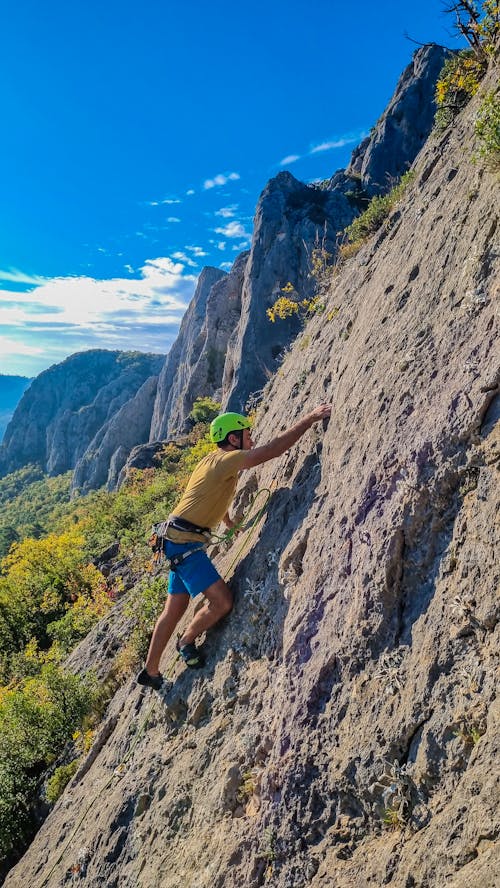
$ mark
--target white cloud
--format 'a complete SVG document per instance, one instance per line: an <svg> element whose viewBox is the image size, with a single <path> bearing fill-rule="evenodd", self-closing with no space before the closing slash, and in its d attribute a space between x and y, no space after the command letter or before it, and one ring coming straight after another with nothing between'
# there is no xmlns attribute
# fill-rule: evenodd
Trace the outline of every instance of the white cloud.
<svg viewBox="0 0 500 888"><path fill-rule="evenodd" d="M328 151L335 149L344 147L358 140L358 136L354 137L344 137L336 140L324 142L317 145L312 148L309 153L314 154L321 152Z"/></svg>
<svg viewBox="0 0 500 888"><path fill-rule="evenodd" d="M296 162L306 157L332 150L342 148L346 146L360 141L367 133L363 130L347 133L329 140L314 144L304 155L292 154L288 155L278 162L280 166L286 166Z"/></svg>
<svg viewBox="0 0 500 888"><path fill-rule="evenodd" d="M223 207L218 210L214 214L223 218L233 218L236 214L236 210L238 209L238 205L231 205L233 206Z"/></svg>
<svg viewBox="0 0 500 888"><path fill-rule="evenodd" d="M9 355L20 355L33 357L34 356L42 355L44 352L44 348L40 346L31 346L19 341L4 336L0 336L0 345L2 357L6 357Z"/></svg>
<svg viewBox="0 0 500 888"><path fill-rule="evenodd" d="M226 247L226 242L224 241L219 241L217 244L217 249L221 250L219 251L224 251Z"/></svg>
<svg viewBox="0 0 500 888"><path fill-rule="evenodd" d="M167 198L167 199L147 201L146 204L148 206L152 206L171 205L180 204L181 200L177 198Z"/></svg>
<svg viewBox="0 0 500 888"><path fill-rule="evenodd" d="M236 172L232 172L228 174L218 174L212 179L206 179L203 186L205 191L216 187L226 185L230 181L235 181L240 179L240 175Z"/></svg>
<svg viewBox="0 0 500 888"><path fill-rule="evenodd" d="M195 194L195 190L193 189L189 189L188 191L187 189L186 195L191 196Z"/></svg>
<svg viewBox="0 0 500 888"><path fill-rule="evenodd" d="M93 348L146 349L166 353L195 288L196 276L186 271L187 262L174 261L175 257L159 257L146 261L133 278L119 278L100 280L89 277L63 277L48 279L23 294L0 289L0 353L11 356L3 372L21 372L32 375L73 352Z"/></svg>
<svg viewBox="0 0 500 888"><path fill-rule="evenodd" d="M234 220L236 221L229 222L226 226L217 228L214 229L215 233L222 235L229 238L250 238L250 234L245 231L244 227L241 222Z"/></svg>
<svg viewBox="0 0 500 888"><path fill-rule="evenodd" d="M288 155L282 159L279 163L280 166L289 165L293 164L294 163L300 159L300 155L292 154Z"/></svg>
<svg viewBox="0 0 500 888"><path fill-rule="evenodd" d="M228 261L227 261L220 263L220 267L224 269L229 269L232 267L232 263Z"/></svg>
<svg viewBox="0 0 500 888"><path fill-rule="evenodd" d="M40 276L29 275L15 268L11 268L8 270L0 270L0 280L21 284L36 285L43 284L47 279Z"/></svg>
<svg viewBox="0 0 500 888"><path fill-rule="evenodd" d="M198 246L192 246L188 245L184 248L191 252L197 257L203 257L208 255L206 251L204 251L202 247Z"/></svg>
<svg viewBox="0 0 500 888"><path fill-rule="evenodd" d="M167 222L172 223L179 223L181 222L180 218L172 216L171 216L167 218Z"/></svg>
<svg viewBox="0 0 500 888"><path fill-rule="evenodd" d="M177 251L172 254L173 258L178 260L189 266L194 268L197 267L197 263L183 251Z"/></svg>

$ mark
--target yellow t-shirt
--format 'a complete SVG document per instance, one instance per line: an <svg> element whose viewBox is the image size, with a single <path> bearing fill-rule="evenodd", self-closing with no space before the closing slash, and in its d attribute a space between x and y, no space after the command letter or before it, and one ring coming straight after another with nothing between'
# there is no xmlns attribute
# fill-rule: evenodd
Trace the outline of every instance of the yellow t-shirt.
<svg viewBox="0 0 500 888"><path fill-rule="evenodd" d="M192 474L180 501L171 513L202 527L214 529L226 514L233 499L237 484L238 472L242 469L246 454L243 450L225 452L219 448L205 456L198 464ZM195 534L185 533L169 528L168 535L173 542L197 541L204 538Z"/></svg>

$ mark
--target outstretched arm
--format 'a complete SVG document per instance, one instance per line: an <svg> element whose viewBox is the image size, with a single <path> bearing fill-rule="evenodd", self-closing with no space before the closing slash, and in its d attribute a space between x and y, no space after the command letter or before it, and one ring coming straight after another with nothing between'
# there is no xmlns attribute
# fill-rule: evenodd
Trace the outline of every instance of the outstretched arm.
<svg viewBox="0 0 500 888"><path fill-rule="evenodd" d="M245 452L245 460L242 467L244 469L252 468L269 460L280 456L296 443L303 434L314 424L330 416L331 412L331 405L322 404L299 421L289 429L270 441L268 444L249 450Z"/></svg>

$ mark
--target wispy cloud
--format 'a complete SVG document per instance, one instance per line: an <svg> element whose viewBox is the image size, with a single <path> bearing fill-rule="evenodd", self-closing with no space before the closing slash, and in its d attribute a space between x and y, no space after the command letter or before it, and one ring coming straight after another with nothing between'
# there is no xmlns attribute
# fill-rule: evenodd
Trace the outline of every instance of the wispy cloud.
<svg viewBox="0 0 500 888"><path fill-rule="evenodd" d="M290 154L283 158L279 163L280 166L288 166L304 158L320 153L342 148L358 142L366 136L366 133L363 129L358 131L349 133L312 145L307 151L302 154Z"/></svg>
<svg viewBox="0 0 500 888"><path fill-rule="evenodd" d="M218 227L214 229L215 233L222 235L228 238L243 238L250 239L251 235L247 232L241 222L234 220L236 221L229 222L225 227Z"/></svg>
<svg viewBox="0 0 500 888"><path fill-rule="evenodd" d="M167 219L167 222L170 223L180 223L181 221L181 219L177 217L173 216L169 216Z"/></svg>
<svg viewBox="0 0 500 888"><path fill-rule="evenodd" d="M230 181L235 181L240 179L240 175L236 172L232 172L227 174L217 174L214 178L205 180L203 186L204 190L208 190L213 188L222 186L226 185Z"/></svg>
<svg viewBox="0 0 500 888"><path fill-rule="evenodd" d="M175 257L159 257L146 261L134 277L99 280L88 277L63 277L46 280L24 294L22 299L12 300L12 291L0 290L0 352L9 356L9 372L21 372L33 375L71 352L95 347L148 350L164 353L168 351L195 286L196 276L187 270L192 261L174 261Z"/></svg>
<svg viewBox="0 0 500 888"><path fill-rule="evenodd" d="M172 256L175 259L189 266L190 267L195 268L199 265L195 261L184 252L179 250L173 253Z"/></svg>
<svg viewBox="0 0 500 888"><path fill-rule="evenodd" d="M344 147L357 141L362 136L354 136L350 137L344 137L336 140L323 142L311 148L309 154L314 154Z"/></svg>
<svg viewBox="0 0 500 888"><path fill-rule="evenodd" d="M292 154L285 157L279 162L281 166L288 165L290 165L294 163L300 159L300 155L294 154Z"/></svg>
<svg viewBox="0 0 500 888"><path fill-rule="evenodd" d="M47 279L43 277L34 275L27 274L15 268L11 268L7 270L0 270L0 281L31 285L39 285L44 283Z"/></svg>
<svg viewBox="0 0 500 888"><path fill-rule="evenodd" d="M238 210L238 205L235 204L227 207L223 207L216 211L214 215L224 218L233 218L236 214L237 208Z"/></svg>
<svg viewBox="0 0 500 888"><path fill-rule="evenodd" d="M200 246L186 245L185 249L191 252L194 256L199 257L203 257L208 255L206 251L201 247Z"/></svg>
<svg viewBox="0 0 500 888"><path fill-rule="evenodd" d="M167 199L147 201L144 203L148 206L154 206L171 205L180 204L181 200L178 198L167 198Z"/></svg>
<svg viewBox="0 0 500 888"><path fill-rule="evenodd" d="M195 190L194 189L190 189L186 191L186 195L191 196L195 194Z"/></svg>

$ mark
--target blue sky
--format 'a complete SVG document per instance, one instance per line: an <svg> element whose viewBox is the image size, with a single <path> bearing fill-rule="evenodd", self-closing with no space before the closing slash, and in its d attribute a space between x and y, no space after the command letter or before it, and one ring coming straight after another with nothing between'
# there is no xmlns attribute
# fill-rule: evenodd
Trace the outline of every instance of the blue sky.
<svg viewBox="0 0 500 888"><path fill-rule="evenodd" d="M381 114L415 48L404 36L405 32L418 41L458 46L451 22L439 0L347 4L322 0L238 3L167 0L50 1L19 0L0 4L0 90L3 124L0 145L0 373L33 375L76 351L94 347L168 351L203 264L229 268L240 251L249 245L256 202L268 179L287 168L303 182L326 177L347 164L351 151Z"/></svg>

